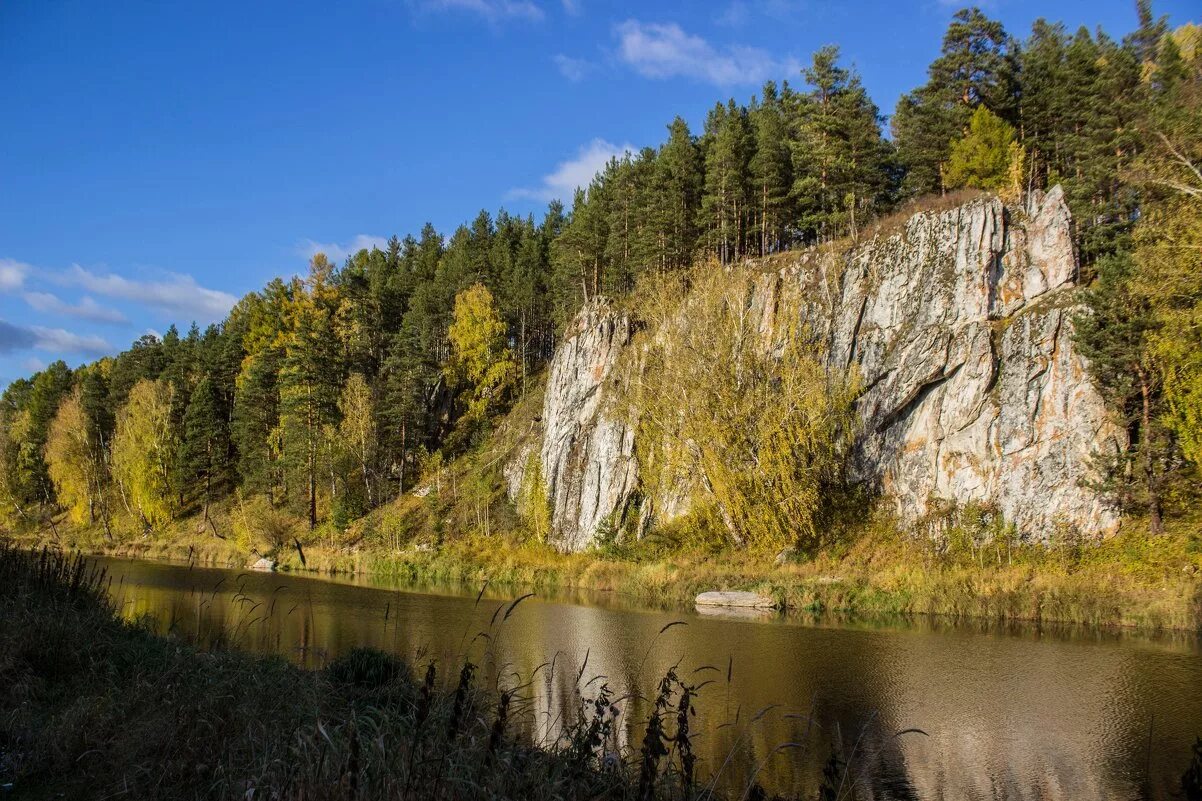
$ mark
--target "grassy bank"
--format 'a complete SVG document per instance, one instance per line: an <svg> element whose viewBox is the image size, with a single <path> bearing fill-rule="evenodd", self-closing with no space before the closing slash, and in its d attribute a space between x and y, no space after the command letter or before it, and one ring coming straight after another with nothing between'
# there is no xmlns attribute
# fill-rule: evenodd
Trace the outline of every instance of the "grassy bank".
<svg viewBox="0 0 1202 801"><path fill-rule="evenodd" d="M837 612L867 617L922 614L1162 629L1198 629L1202 623L1202 538L1195 520L1180 519L1161 537L1149 538L1135 519L1119 535L1100 544L1054 543L1050 546L972 542L971 537L953 536L939 544L903 535L884 523L870 526L812 556L783 559L720 550L715 546L645 541L626 547L614 546L578 554L563 554L543 545L501 534L445 538L441 542L376 533L316 536L302 541L302 552L292 544L244 543L201 533L191 520L160 536L107 539L100 531L65 531L57 541L42 534L13 535L14 541L27 547L65 544L86 552L240 567L267 553L285 570L374 574L411 582L459 583L477 587L483 582L535 590L582 589L620 593L650 605L687 606L699 592L716 589L752 590L772 596L783 606L813 612ZM373 520L375 532L416 525L412 520Z"/></svg>

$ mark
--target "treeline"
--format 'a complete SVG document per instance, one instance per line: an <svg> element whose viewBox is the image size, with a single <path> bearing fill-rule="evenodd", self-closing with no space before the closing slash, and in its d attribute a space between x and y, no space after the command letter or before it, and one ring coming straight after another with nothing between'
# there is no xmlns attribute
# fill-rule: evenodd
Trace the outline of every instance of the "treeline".
<svg viewBox="0 0 1202 801"><path fill-rule="evenodd" d="M1085 275L1098 277L1090 296L1092 314L1078 326L1099 382L1127 425L1134 448L1114 463L1100 466L1101 481L1122 503L1159 512L1175 477L1196 461L1202 436L1198 246L1200 178L1199 28L1171 30L1140 0L1138 29L1122 39L1039 20L1022 43L976 8L956 13L924 85L900 98L886 138L879 110L834 46L818 50L797 85L769 83L747 103L716 103L698 136L678 116L661 146L612 160L567 209L553 202L541 219L483 212L446 238L432 227L333 265L319 253L305 279L278 280L242 299L219 326L143 337L124 353L72 370L60 362L7 388L0 403L0 515L11 524L54 525L65 510L78 522L111 528L115 520L132 520L147 530L197 512L234 493L290 508L315 527L325 519L339 526L406 490L432 460L470 448L551 356L560 327L589 297L629 293L639 280L842 238L857 239L870 219L921 195L969 185L1018 200L1025 192L1063 183L1072 206Z"/></svg>

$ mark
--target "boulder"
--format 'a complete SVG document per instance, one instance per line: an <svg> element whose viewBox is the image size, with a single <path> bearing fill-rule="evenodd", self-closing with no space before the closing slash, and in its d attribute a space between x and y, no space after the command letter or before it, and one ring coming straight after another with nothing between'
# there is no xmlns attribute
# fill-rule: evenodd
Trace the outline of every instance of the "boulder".
<svg viewBox="0 0 1202 801"><path fill-rule="evenodd" d="M779 605L773 598L753 592L745 591L710 591L699 594L694 601L698 607L721 607L767 609L775 608Z"/></svg>

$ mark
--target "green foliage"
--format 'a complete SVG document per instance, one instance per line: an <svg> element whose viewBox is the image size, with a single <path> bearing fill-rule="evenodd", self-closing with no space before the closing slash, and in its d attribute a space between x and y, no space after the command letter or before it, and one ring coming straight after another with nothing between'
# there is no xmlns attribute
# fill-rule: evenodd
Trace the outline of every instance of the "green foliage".
<svg viewBox="0 0 1202 801"><path fill-rule="evenodd" d="M939 191L949 187L946 175L951 144L961 136L974 110L983 104L1006 118L1012 118L1016 91L1015 45L999 22L989 19L976 7L956 12L944 37L940 56L930 65L928 83L900 99L892 121L898 159L906 170L905 187L912 194Z"/></svg>

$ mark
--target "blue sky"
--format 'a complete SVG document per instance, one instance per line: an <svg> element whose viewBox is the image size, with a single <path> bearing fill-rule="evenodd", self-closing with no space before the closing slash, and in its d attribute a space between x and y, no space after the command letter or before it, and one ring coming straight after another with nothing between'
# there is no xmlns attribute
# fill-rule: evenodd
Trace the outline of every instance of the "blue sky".
<svg viewBox="0 0 1202 801"><path fill-rule="evenodd" d="M886 114L901 93L920 83L956 4L941 0L834 2L811 0L633 3L574 0L283 0L179 2L0 0L0 353L0 386L59 357L74 365L123 348L143 332L219 320L235 299L275 276L303 271L310 253L319 248L338 260L356 246L419 230L427 219L446 232L481 208L540 213L548 198L569 193L615 150L660 143L666 123L680 113L698 130L708 108L719 98L747 99L766 78L792 78L816 48L836 42ZM1122 34L1134 27L1134 0L993 0L984 8L1020 36L1039 15ZM1155 7L1176 25L1198 15L1193 0L1159 0Z"/></svg>

